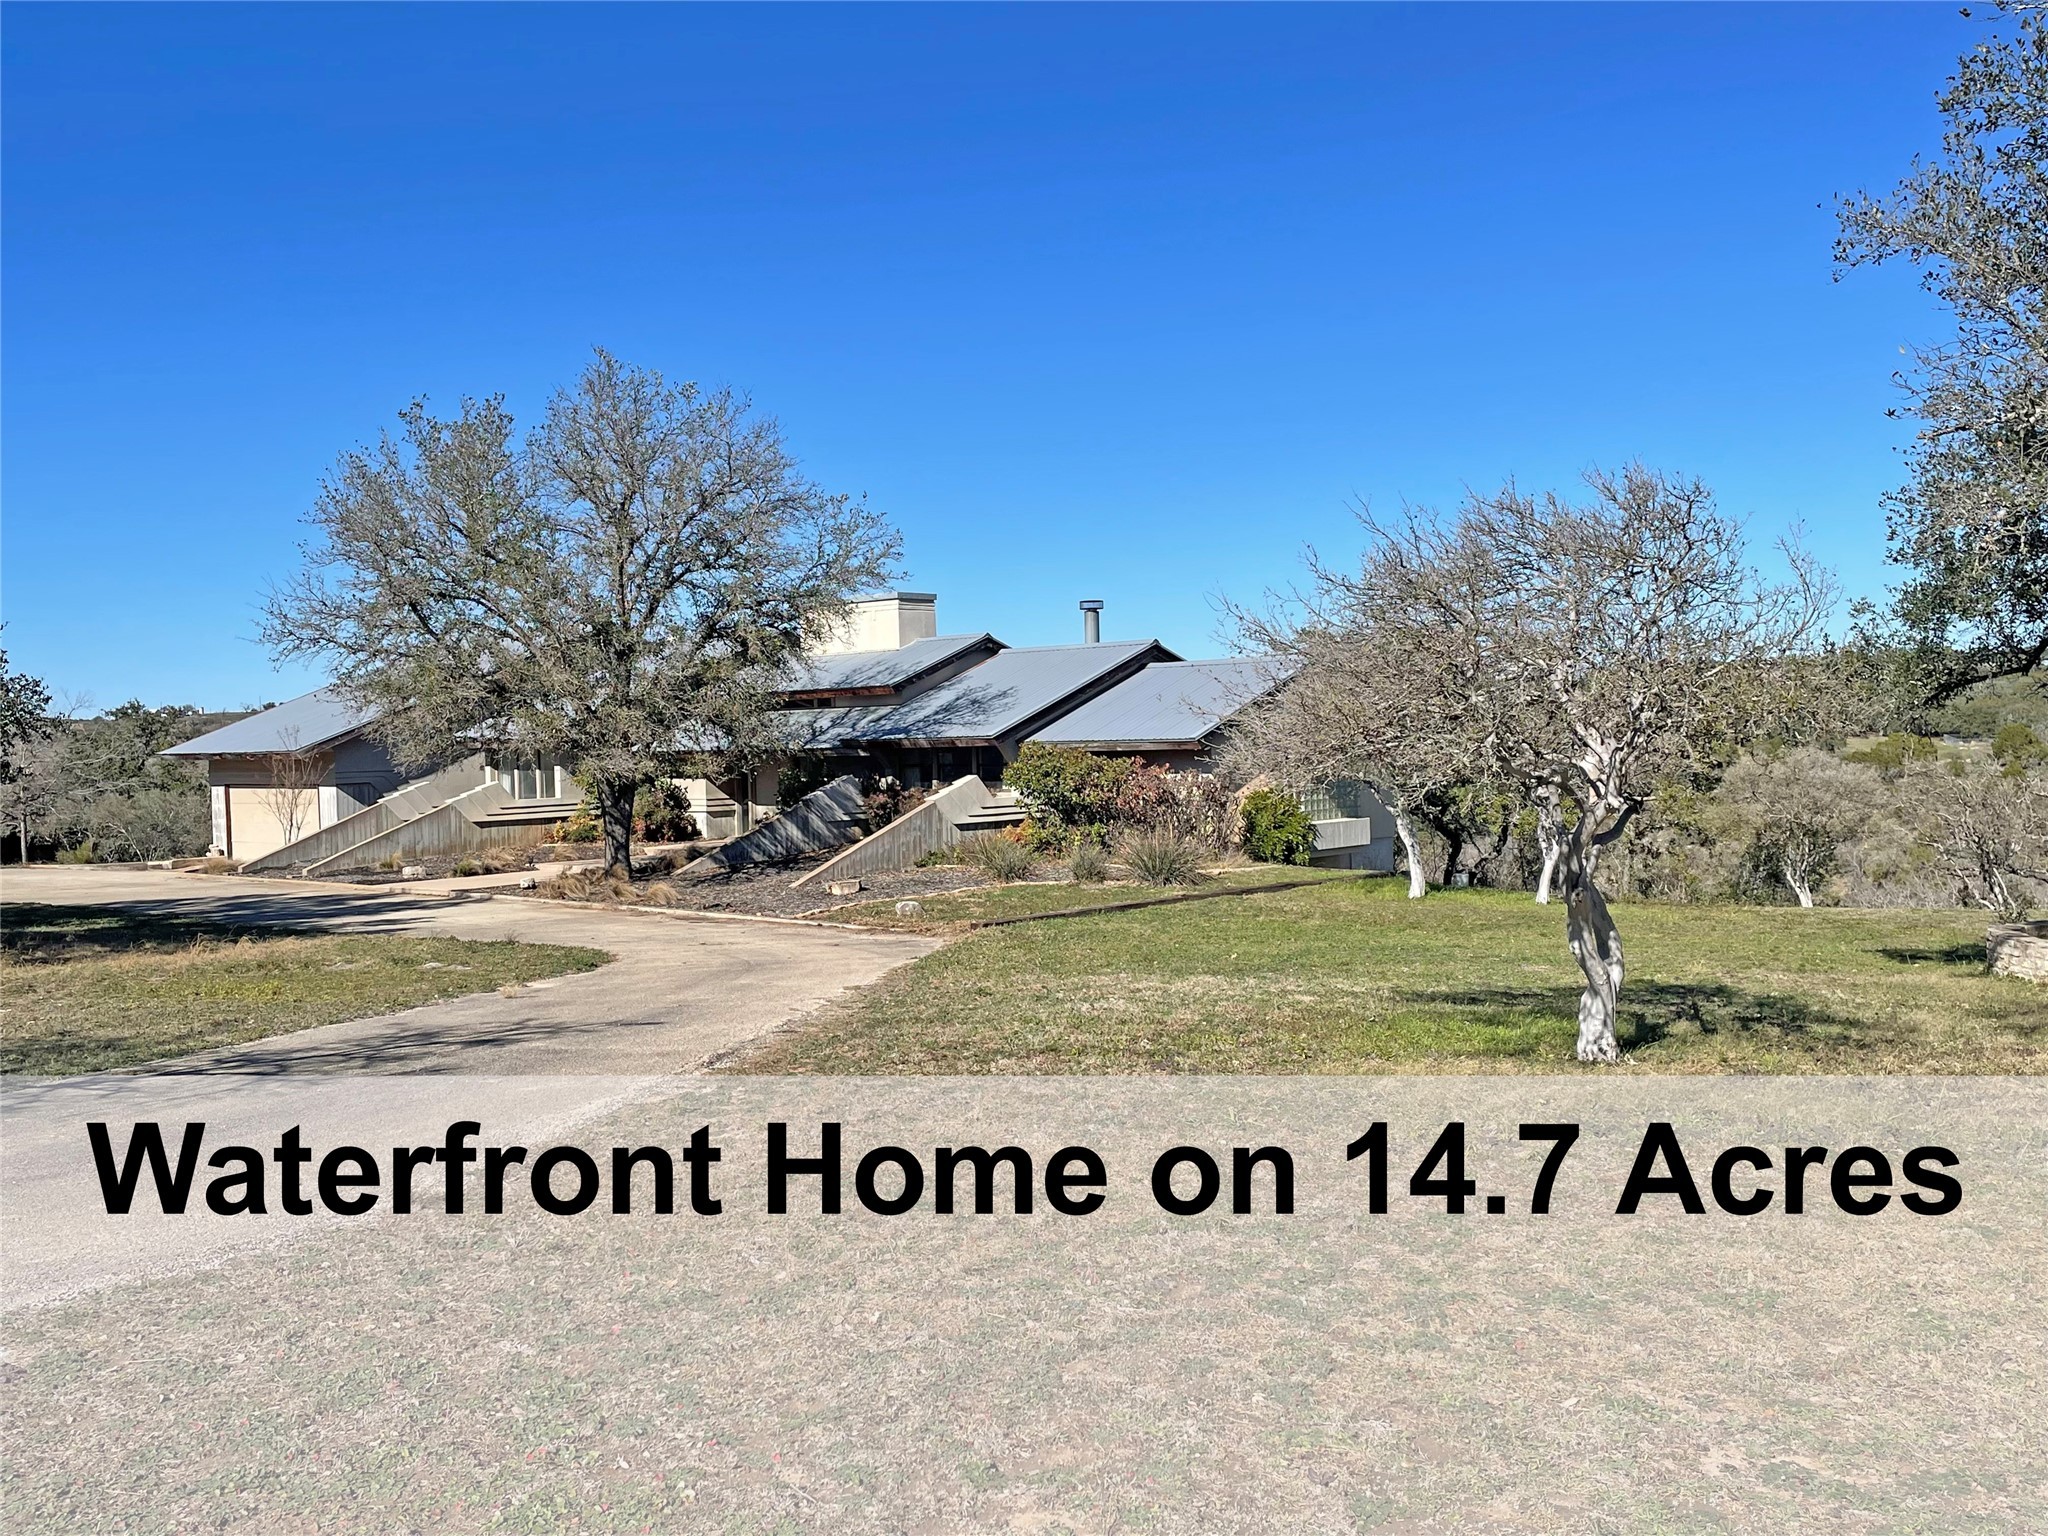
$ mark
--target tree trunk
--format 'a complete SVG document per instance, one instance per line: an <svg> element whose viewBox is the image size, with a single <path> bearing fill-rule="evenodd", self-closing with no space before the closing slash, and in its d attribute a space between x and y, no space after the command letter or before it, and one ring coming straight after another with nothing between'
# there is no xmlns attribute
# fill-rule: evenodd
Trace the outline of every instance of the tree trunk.
<svg viewBox="0 0 2048 1536"><path fill-rule="evenodd" d="M1420 899L1426 894L1427 886L1421 852L1411 823L1405 812L1396 811L1394 819L1396 831L1405 853L1409 876L1409 899Z"/></svg>
<svg viewBox="0 0 2048 1536"><path fill-rule="evenodd" d="M637 781L632 779L600 779L592 786L605 843L605 870L607 875L630 879L632 818Z"/></svg>
<svg viewBox="0 0 2048 1536"><path fill-rule="evenodd" d="M1577 1060L1589 1063L1615 1063L1620 1058L1615 1028L1619 992L1624 978L1623 952L1619 935L1604 898L1596 884L1589 850L1571 849L1563 865L1568 944L1586 979L1578 1014Z"/></svg>
<svg viewBox="0 0 2048 1536"><path fill-rule="evenodd" d="M1555 804L1545 800L1539 800L1537 807L1537 838L1543 861L1534 900L1539 904L1550 904L1552 887L1563 846L1563 830L1561 817Z"/></svg>
<svg viewBox="0 0 2048 1536"><path fill-rule="evenodd" d="M1783 874L1802 908L1812 908L1814 904L1810 882L1796 869L1788 865L1783 870Z"/></svg>

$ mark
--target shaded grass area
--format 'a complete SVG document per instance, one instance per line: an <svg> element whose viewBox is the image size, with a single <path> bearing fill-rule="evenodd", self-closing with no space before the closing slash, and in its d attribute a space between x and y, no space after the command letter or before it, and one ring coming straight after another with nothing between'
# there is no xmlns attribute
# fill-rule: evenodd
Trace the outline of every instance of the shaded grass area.
<svg viewBox="0 0 2048 1536"><path fill-rule="evenodd" d="M980 931L904 969L745 1057L735 1071L800 1073L1320 1073L1570 1071L1580 977L1564 945L1562 911L1507 891L1443 891L1411 904L1400 881L1333 881L1305 890ZM1953 912L1623 905L1615 909L1630 960L1620 1027L1626 1070L1657 1072L2026 1073L2048 1072L2048 988L1987 974L1981 915Z"/></svg>
<svg viewBox="0 0 2048 1536"><path fill-rule="evenodd" d="M1063 880L1038 880L918 897L923 913L907 916L896 913L893 902L883 901L844 907L829 914L832 920L892 931L938 933L964 930L975 923L1079 907L1106 906L1186 894L1295 881L1310 883L1359 878L1354 872L1261 864L1210 872L1195 886L1158 886L1127 880L1089 884Z"/></svg>
<svg viewBox="0 0 2048 1536"><path fill-rule="evenodd" d="M107 908L10 903L0 921L0 1072L64 1076L144 1063L552 976L594 969L610 957L595 949L444 938L328 934L268 928L240 929L210 922Z"/></svg>

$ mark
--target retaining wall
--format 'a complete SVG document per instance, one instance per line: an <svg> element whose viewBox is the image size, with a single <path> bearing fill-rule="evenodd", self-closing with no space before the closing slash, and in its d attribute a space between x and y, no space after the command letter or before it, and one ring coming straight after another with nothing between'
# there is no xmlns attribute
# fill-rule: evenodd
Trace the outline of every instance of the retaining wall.
<svg viewBox="0 0 2048 1536"><path fill-rule="evenodd" d="M1991 972L2048 984L2048 921L1995 926L1987 933L1987 953Z"/></svg>
<svg viewBox="0 0 2048 1536"><path fill-rule="evenodd" d="M975 775L961 778L920 805L795 882L799 887L911 868L930 853L956 845L975 833L963 833L959 824L990 801L988 786Z"/></svg>
<svg viewBox="0 0 2048 1536"><path fill-rule="evenodd" d="M774 863L833 848L860 839L863 808L859 777L845 774L806 796L776 817L686 866L684 873L737 868L753 864Z"/></svg>

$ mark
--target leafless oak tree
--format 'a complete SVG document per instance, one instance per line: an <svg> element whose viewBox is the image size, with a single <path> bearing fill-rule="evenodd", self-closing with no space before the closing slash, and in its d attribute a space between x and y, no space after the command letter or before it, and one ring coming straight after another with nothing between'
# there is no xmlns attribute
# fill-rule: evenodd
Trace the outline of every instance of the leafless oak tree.
<svg viewBox="0 0 2048 1536"><path fill-rule="evenodd" d="M1376 782L1411 787L1463 779L1503 783L1559 808L1557 865L1570 949L1585 976L1576 1052L1582 1062L1617 1061L1616 1007L1625 972L1622 940L1595 875L1602 852L1620 838L1660 777L1724 759L1738 744L1775 733L1800 715L1802 669L1785 664L1815 642L1831 596L1824 578L1794 550L1789 581L1768 584L1749 567L1739 526L1718 512L1705 485L1632 466L1621 474L1589 473L1586 501L1506 490L1472 497L1450 518L1411 511L1389 522L1364 514L1369 545L1355 573L1316 563L1302 621L1264 632L1303 663L1287 693L1293 721L1325 723L1329 765L1382 770Z"/></svg>
<svg viewBox="0 0 2048 1536"><path fill-rule="evenodd" d="M692 752L738 767L769 751L778 671L843 615L847 598L888 578L900 547L894 532L861 502L822 490L801 475L773 421L753 414L742 396L668 381L599 352L574 386L555 395L542 422L520 443L501 398L465 402L454 420L434 419L419 402L403 413L403 435L342 457L310 515L317 534L303 573L269 601L265 636L281 654L323 659L349 694L378 711L377 730L404 761L422 764L483 747L563 757L597 801L610 871L629 869L632 808L638 782Z"/></svg>

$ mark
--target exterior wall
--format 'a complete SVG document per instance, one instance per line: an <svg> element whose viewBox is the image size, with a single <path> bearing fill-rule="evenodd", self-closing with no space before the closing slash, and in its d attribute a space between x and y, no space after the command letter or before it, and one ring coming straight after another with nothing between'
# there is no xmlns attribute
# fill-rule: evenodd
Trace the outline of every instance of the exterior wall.
<svg viewBox="0 0 2048 1536"><path fill-rule="evenodd" d="M211 758L207 761L214 850L243 862L263 858L286 845L275 759L262 755ZM402 773L382 746L361 737L348 739L313 759L311 777L316 781L301 793L298 839L334 826L390 795L403 781ZM484 758L477 753L421 780L442 800L485 782Z"/></svg>
<svg viewBox="0 0 2048 1536"><path fill-rule="evenodd" d="M856 601L838 628L818 648L819 653L827 655L898 649L917 640L937 636L935 594L893 593Z"/></svg>
<svg viewBox="0 0 2048 1536"><path fill-rule="evenodd" d="M1310 861L1315 866L1386 872L1394 870L1397 840L1391 812L1362 784L1349 781L1305 794L1302 800L1312 819L1317 843Z"/></svg>
<svg viewBox="0 0 2048 1536"><path fill-rule="evenodd" d="M246 860L262 857L307 834L320 829L320 792L318 788L288 792L272 786L224 786L229 857Z"/></svg>
<svg viewBox="0 0 2048 1536"><path fill-rule="evenodd" d="M683 788L690 801L691 813L697 822L701 834L707 838L738 836L741 831L741 806L725 788L707 778L683 778L675 781Z"/></svg>

